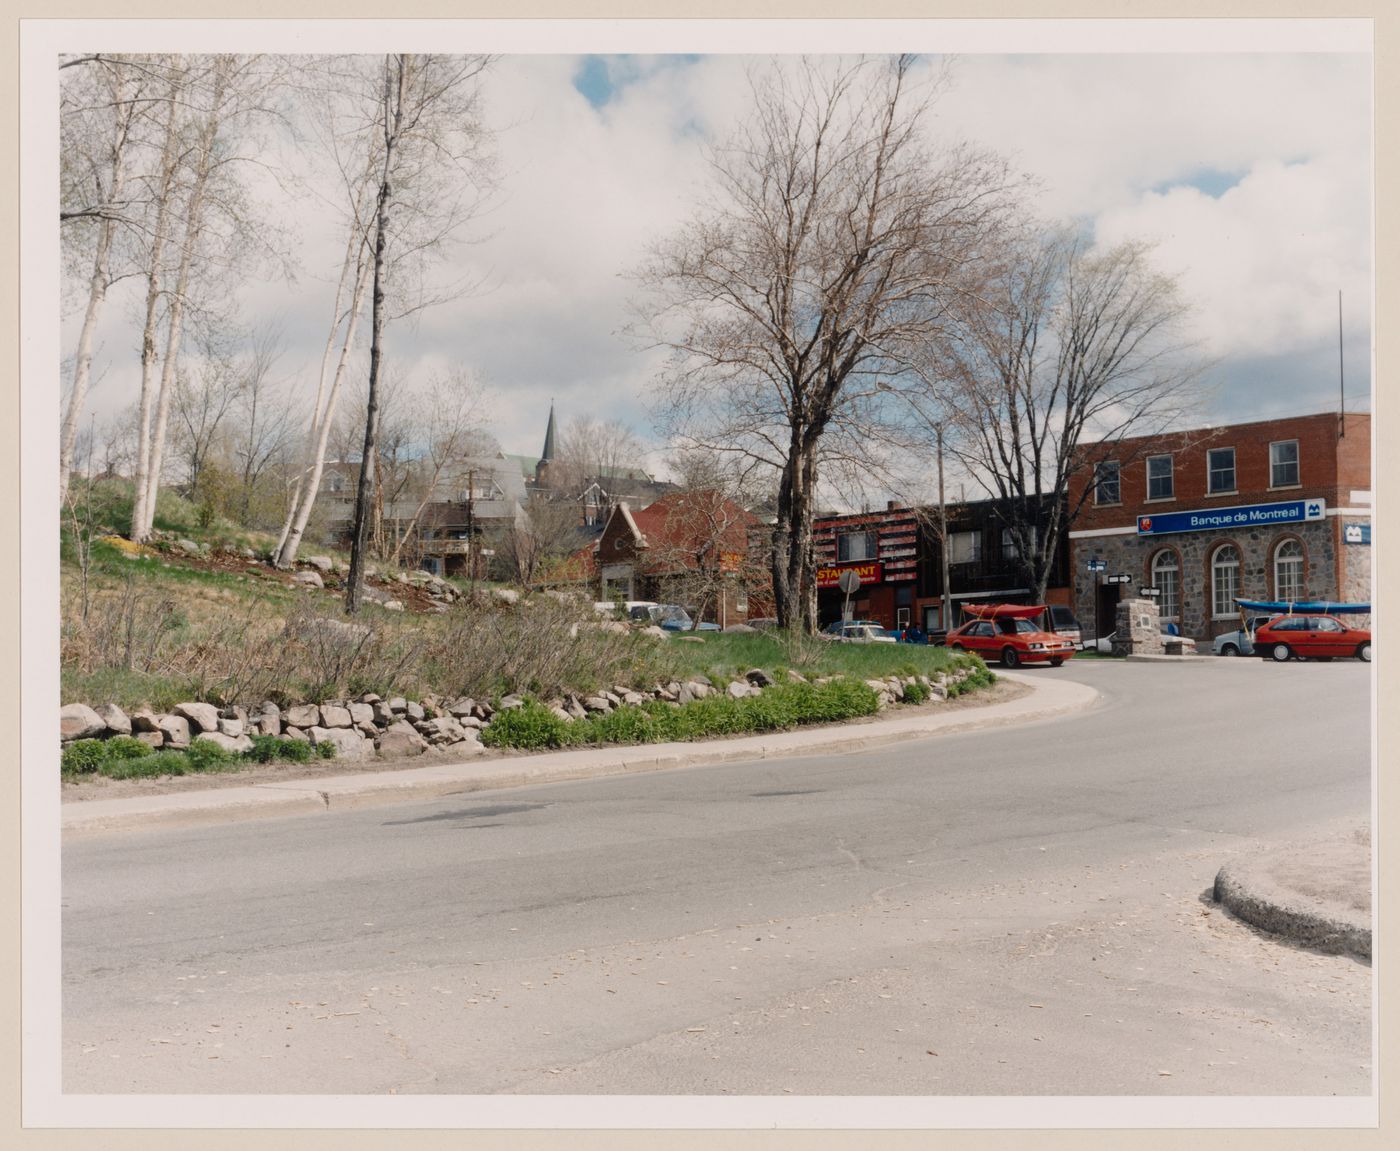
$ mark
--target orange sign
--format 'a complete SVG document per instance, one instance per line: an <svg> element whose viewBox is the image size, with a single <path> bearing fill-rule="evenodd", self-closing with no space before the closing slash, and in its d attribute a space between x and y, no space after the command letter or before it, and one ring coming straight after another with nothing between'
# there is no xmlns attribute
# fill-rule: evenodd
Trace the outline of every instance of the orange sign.
<svg viewBox="0 0 1400 1151"><path fill-rule="evenodd" d="M883 578L883 567L881 563L876 562L854 565L818 567L816 575L818 588L833 588L838 586L838 579L843 571L854 571L858 574L863 585L881 583Z"/></svg>

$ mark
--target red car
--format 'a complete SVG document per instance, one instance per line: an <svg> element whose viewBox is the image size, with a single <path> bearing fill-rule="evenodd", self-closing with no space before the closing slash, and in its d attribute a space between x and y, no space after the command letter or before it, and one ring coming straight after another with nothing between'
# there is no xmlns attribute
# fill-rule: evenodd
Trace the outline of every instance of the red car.
<svg viewBox="0 0 1400 1151"><path fill-rule="evenodd" d="M948 634L946 642L949 648L976 652L989 662L997 658L1005 667L1013 668L1022 663L1049 663L1057 668L1074 655L1075 645L1060 635L1043 631L1032 621L1046 611L1044 606L1033 606L998 604L964 608L978 616Z"/></svg>
<svg viewBox="0 0 1400 1151"><path fill-rule="evenodd" d="M1371 631L1363 629L1350 628L1336 617L1329 615L1298 614L1278 616L1256 630L1253 641L1255 654L1279 662L1285 662L1295 657L1322 659L1337 657L1355 657L1367 662L1371 660Z"/></svg>

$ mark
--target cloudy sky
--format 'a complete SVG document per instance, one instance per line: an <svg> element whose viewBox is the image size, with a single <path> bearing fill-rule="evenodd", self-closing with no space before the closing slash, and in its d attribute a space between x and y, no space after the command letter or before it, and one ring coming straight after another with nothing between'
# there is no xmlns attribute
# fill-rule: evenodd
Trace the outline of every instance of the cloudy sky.
<svg viewBox="0 0 1400 1151"><path fill-rule="evenodd" d="M1212 399L1202 424L1331 409L1338 399L1338 292L1342 292L1346 402L1353 410L1370 407L1372 250L1371 59L1354 31L1328 36L1285 23L1251 25L1248 35L1222 36L1212 26L1175 22L1170 36L1155 38L1108 23L1091 39L1065 24L1038 35L1025 25L960 26L958 37L929 22L902 45L953 56L953 84L936 105L935 133L995 149L1039 183L1036 207L1044 217L1082 220L1105 243L1136 236L1156 242L1158 263L1176 275L1193 306L1195 330L1215 362ZM502 194L459 259L490 282L490 290L445 304L388 334L388 355L409 379L460 364L476 373L492 394L491 427L508 452L538 452L551 399L562 421L585 414L628 421L644 439L653 436L645 404L658 361L621 338L635 269L649 241L677 227L704 186L703 140L723 137L745 112L745 58L731 48L762 48L762 36L613 35L618 51L593 28L587 36L540 36L531 54L507 51L488 76L488 115L497 130ZM287 347L280 367L296 386L313 390L340 239L322 211L308 200L269 206L296 226L298 280L251 285L242 295L243 319L254 324L280 317ZM135 400L137 333L127 307L109 307L92 404L100 419ZM884 49L881 36L828 35L824 43ZM70 354L76 327L70 318L61 331L62 354ZM573 44L598 51L574 56L546 49ZM353 35L326 47L372 46Z"/></svg>

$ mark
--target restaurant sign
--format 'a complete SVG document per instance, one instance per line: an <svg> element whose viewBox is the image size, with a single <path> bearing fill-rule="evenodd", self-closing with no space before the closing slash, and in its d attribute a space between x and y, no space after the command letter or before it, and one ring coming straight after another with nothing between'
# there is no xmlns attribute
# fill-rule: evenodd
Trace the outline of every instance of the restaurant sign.
<svg viewBox="0 0 1400 1151"><path fill-rule="evenodd" d="M862 585L883 582L883 565L877 562L854 565L824 566L817 568L817 585L818 589L836 588L841 574L845 571L853 571L858 574Z"/></svg>

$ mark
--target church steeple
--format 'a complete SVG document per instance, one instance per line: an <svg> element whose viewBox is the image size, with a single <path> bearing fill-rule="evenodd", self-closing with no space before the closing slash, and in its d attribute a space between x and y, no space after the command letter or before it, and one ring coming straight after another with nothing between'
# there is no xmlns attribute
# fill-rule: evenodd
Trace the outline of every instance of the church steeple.
<svg viewBox="0 0 1400 1151"><path fill-rule="evenodd" d="M547 463L553 460L555 453L556 424L555 419L554 402L551 400L545 439L541 455L541 463Z"/></svg>

